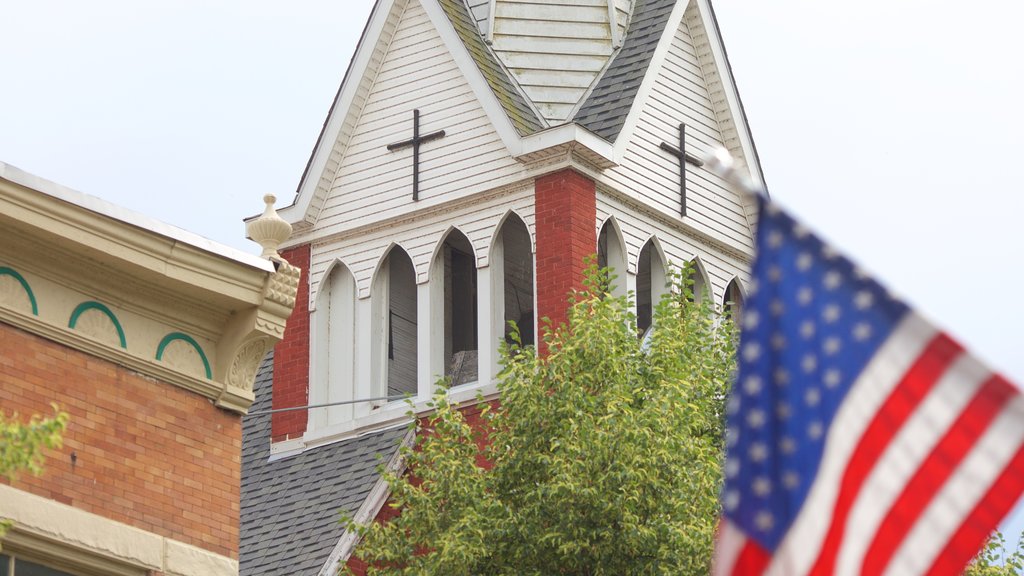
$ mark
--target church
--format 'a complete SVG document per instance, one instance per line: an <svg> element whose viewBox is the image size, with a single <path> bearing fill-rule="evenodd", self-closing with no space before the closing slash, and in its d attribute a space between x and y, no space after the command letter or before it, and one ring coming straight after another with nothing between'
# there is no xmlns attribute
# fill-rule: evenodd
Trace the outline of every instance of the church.
<svg viewBox="0 0 1024 576"><path fill-rule="evenodd" d="M526 343L538 343L543 319L564 321L567 294L581 283L585 257L595 254L618 275L617 293L633 293L640 330L650 327L652 306L663 292L669 267L693 263L695 297L722 307L743 302L753 250L754 206L704 166L703 156L724 146L742 174L763 189L762 172L710 0L377 0L290 206L278 210L294 231L280 249L283 259L302 270L295 307L282 339L256 375L254 404L244 422L239 563L242 576L277 574L334 574L346 564L356 567L357 538L338 523L342 509L364 522L387 513L388 488L377 473L378 464L400 471L399 445L414 443L407 410L423 412L439 378L449 378L451 397L471 412L478 398L496 399L497 350L511 320L520 325Z"/></svg>

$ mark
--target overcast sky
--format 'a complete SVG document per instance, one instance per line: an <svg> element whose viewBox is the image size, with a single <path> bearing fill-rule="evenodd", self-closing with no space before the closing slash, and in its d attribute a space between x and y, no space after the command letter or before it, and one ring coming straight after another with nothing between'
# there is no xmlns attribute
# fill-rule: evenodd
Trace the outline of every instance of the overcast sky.
<svg viewBox="0 0 1024 576"><path fill-rule="evenodd" d="M1024 383L1024 301L1015 295L1024 283L1024 193L1020 171L1024 154L1024 6L1003 0L868 0L849 4L808 0L719 0L715 8L771 193L779 201L1017 383ZM259 248L245 240L241 217L261 211L261 195L274 192L282 206L289 203L372 6L370 0L151 0L0 0L4 23L0 45L0 161L256 254Z"/></svg>

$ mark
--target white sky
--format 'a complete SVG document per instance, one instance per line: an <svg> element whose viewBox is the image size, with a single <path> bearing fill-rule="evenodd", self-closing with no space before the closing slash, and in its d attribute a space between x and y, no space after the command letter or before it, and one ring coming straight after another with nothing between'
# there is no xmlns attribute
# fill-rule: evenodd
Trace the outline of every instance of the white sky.
<svg viewBox="0 0 1024 576"><path fill-rule="evenodd" d="M772 195L1015 382L1024 384L1024 325L1024 301L1014 294L1024 283L1024 187L1018 174L1024 152L1024 4L1002 0L868 0L843 4L808 0L718 0L715 8ZM0 47L0 161L256 254L258 247L244 239L241 217L261 211L263 193L276 193L280 205L288 205L371 8L371 0L148 0L0 0L4 23Z"/></svg>

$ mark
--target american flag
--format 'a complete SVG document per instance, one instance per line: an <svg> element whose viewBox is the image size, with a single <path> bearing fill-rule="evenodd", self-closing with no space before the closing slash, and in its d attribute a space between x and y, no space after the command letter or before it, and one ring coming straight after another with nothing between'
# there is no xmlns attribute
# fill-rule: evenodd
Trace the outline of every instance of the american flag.
<svg viewBox="0 0 1024 576"><path fill-rule="evenodd" d="M1024 491L1024 400L1016 388L966 353L954 340L942 333L769 201L762 199L751 294L743 313L737 380L727 404L727 455L715 568L716 574L959 574Z"/></svg>

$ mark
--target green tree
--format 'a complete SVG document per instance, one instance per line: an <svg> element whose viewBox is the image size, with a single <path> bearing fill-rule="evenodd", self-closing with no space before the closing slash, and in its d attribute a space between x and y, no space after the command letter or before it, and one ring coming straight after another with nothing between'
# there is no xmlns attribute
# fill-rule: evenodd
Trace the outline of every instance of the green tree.
<svg viewBox="0 0 1024 576"><path fill-rule="evenodd" d="M640 341L627 299L610 296L608 275L591 267L585 289L571 296L567 325L544 331L549 354L540 357L533 347L503 346L499 404L486 411L483 426L471 426L441 389L433 399L429 424L420 428L416 448L405 451L411 474L385 474L391 489L391 504L401 515L387 523L354 526L364 538L355 554L371 564L370 574L522 575L707 574L711 563L724 430L723 404L734 365L734 333L730 323L705 306L690 304L689 271L673 274L674 289L656 306L654 328L649 338Z"/></svg>
<svg viewBox="0 0 1024 576"><path fill-rule="evenodd" d="M44 448L60 448L62 441L62 435L68 422L68 414L60 411L54 404L55 415L51 418L45 418L35 415L26 423L20 423L17 412L9 417L0 412L0 475L9 481L14 480L19 473L26 472L38 475L41 471L45 457ZM11 521L0 518L0 537L4 536L11 525Z"/></svg>
<svg viewBox="0 0 1024 576"><path fill-rule="evenodd" d="M1007 550L1005 539L1001 532L996 531L989 538L984 547L970 563L964 573L965 576L1016 576L1024 573L1024 553L1021 549L1019 538L1016 548L1011 552Z"/></svg>

